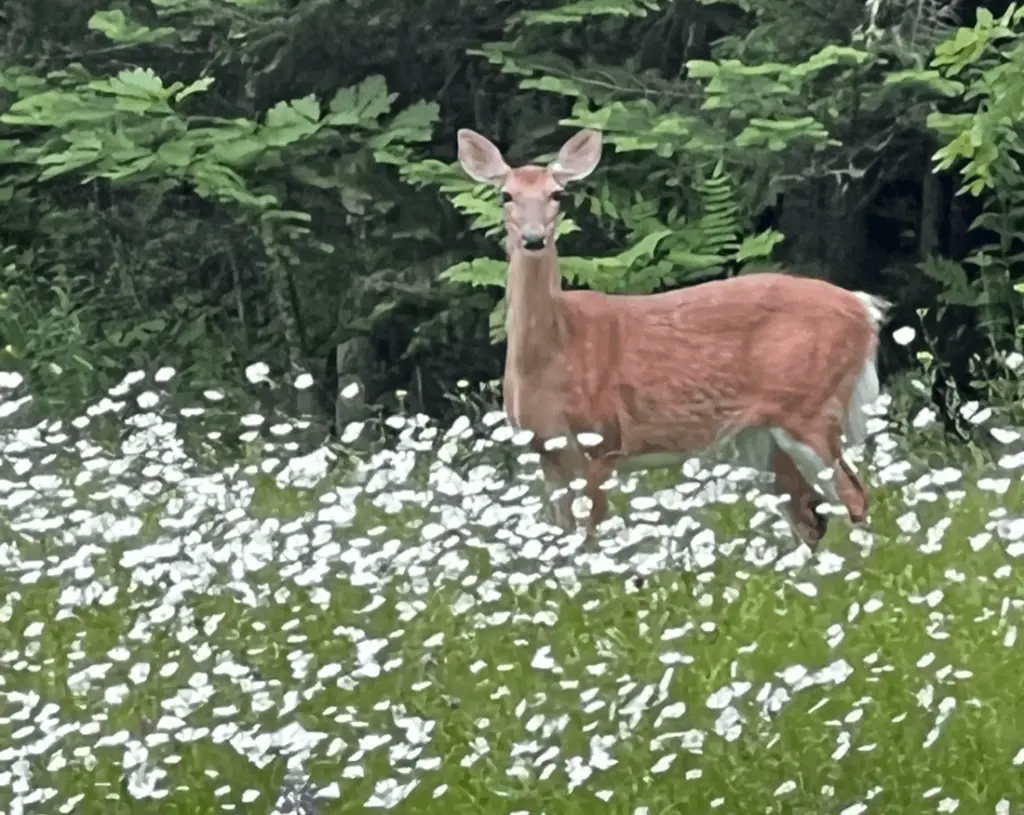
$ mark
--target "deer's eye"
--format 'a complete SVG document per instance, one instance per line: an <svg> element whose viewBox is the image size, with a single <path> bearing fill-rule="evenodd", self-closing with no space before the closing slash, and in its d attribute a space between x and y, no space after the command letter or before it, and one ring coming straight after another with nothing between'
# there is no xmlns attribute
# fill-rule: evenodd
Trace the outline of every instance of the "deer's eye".
<svg viewBox="0 0 1024 815"><path fill-rule="evenodd" d="M564 190L554 190L550 196L551 200L556 202L560 202L564 199L565 195Z"/></svg>
<svg viewBox="0 0 1024 815"><path fill-rule="evenodd" d="M504 190L500 192L500 199L503 204L509 204L512 200L512 195L508 192Z"/></svg>

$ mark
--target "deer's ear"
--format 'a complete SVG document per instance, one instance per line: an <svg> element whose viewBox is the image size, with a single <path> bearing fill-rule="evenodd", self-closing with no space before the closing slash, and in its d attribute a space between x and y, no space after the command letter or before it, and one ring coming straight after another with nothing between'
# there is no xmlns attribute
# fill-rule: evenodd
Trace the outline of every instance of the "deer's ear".
<svg viewBox="0 0 1024 815"><path fill-rule="evenodd" d="M602 150L602 138L600 132L586 128L569 139L560 150L556 159L549 165L549 169L557 182L563 186L570 182L580 180L591 174L600 161Z"/></svg>
<svg viewBox="0 0 1024 815"><path fill-rule="evenodd" d="M466 173L476 181L491 183L499 186L503 183L510 169L504 160L500 151L490 140L472 130L463 128L457 134L459 162Z"/></svg>

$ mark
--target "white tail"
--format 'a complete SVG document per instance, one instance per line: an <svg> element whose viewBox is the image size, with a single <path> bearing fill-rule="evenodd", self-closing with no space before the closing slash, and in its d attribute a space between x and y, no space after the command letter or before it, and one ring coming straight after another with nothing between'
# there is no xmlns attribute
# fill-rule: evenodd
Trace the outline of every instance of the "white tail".
<svg viewBox="0 0 1024 815"><path fill-rule="evenodd" d="M608 513L602 485L615 470L667 465L693 455L729 447L747 464L775 474L776 491L789 496L788 512L795 535L814 546L824 534L828 519L814 511L823 501L812 485L818 484L827 500L844 504L853 522L865 520L868 504L867 489L843 457L841 434L852 444L864 442L867 418L863 409L878 397L879 386L875 360L878 336L888 303L871 295L850 292L823 281L773 273L748 275L661 294L637 296L562 290L555 236L563 187L592 173L601 158L601 134L585 129L568 140L550 166L509 167L498 149L485 137L466 129L458 132L459 160L469 176L500 188L508 238L508 338L503 400L510 423L531 432L550 486L564 487L581 476L592 504L589 525L593 530ZM572 525L570 492L555 508L563 527ZM584 432L601 439L590 447L579 443ZM569 443L552 447L551 440L560 438Z"/></svg>

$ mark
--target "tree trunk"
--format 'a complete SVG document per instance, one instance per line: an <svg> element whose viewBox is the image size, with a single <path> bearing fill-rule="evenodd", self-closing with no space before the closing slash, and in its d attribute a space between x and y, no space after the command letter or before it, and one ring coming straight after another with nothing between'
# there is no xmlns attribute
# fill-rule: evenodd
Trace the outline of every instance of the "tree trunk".
<svg viewBox="0 0 1024 815"><path fill-rule="evenodd" d="M939 246L941 230L944 213L944 198L942 186L940 179L932 173L930 167L926 167L922 182L921 194L922 198L921 215L921 221L919 227L919 257L923 261L933 254L939 252Z"/></svg>
<svg viewBox="0 0 1024 815"><path fill-rule="evenodd" d="M334 415L335 433L340 434L349 422L365 420L367 414L365 387L374 359L372 347L366 338L360 336L347 339L336 346L336 364L337 390L335 396ZM342 396L342 392L353 383L359 386L358 392L351 396Z"/></svg>
<svg viewBox="0 0 1024 815"><path fill-rule="evenodd" d="M864 276L867 251L867 237L864 208L858 186L850 183L841 188L831 179L818 179L786 192L783 200L780 227L787 238L782 245L784 260L789 270L803 275L824 279L846 288L857 289Z"/></svg>

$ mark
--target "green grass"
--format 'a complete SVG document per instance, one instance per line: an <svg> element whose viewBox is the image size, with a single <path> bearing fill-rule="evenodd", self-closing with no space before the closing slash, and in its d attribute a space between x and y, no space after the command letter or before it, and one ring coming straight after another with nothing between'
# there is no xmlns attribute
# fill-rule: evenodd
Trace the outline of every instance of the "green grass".
<svg viewBox="0 0 1024 815"><path fill-rule="evenodd" d="M1017 812L1024 803L1024 658L1017 631L1024 625L1024 544L1003 539L1024 503L1019 470L1003 495L984 488L995 470L966 473L958 485L875 487L870 537L836 519L818 557L800 567L762 565L745 539L755 509L745 500L661 513L669 526L686 512L715 533L698 569L683 555L636 581L642 559L670 544L658 530L626 559L608 534L604 558L583 569L566 551L548 563L555 539L530 544L514 521L487 521L486 507L523 505L498 481L476 489L475 505L437 488L445 469L426 475L434 454L401 483L363 494L349 477L326 476L310 490L277 486L269 475L193 471L180 480L143 457L76 487L81 455L67 443L52 461L32 468L64 475L64 491L40 486L16 508L9 505L27 477L8 474L0 499L8 545L0 582L0 812L271 812L283 793L307 785L295 812L348 812L371 806L418 813L692 813ZM629 519L629 498L673 487L672 475L653 474L613 501L626 529L644 528L640 518ZM138 521L109 536L102 527L130 515ZM155 485L149 497L132 493L148 481ZM106 525L89 519L106 510Z"/></svg>

